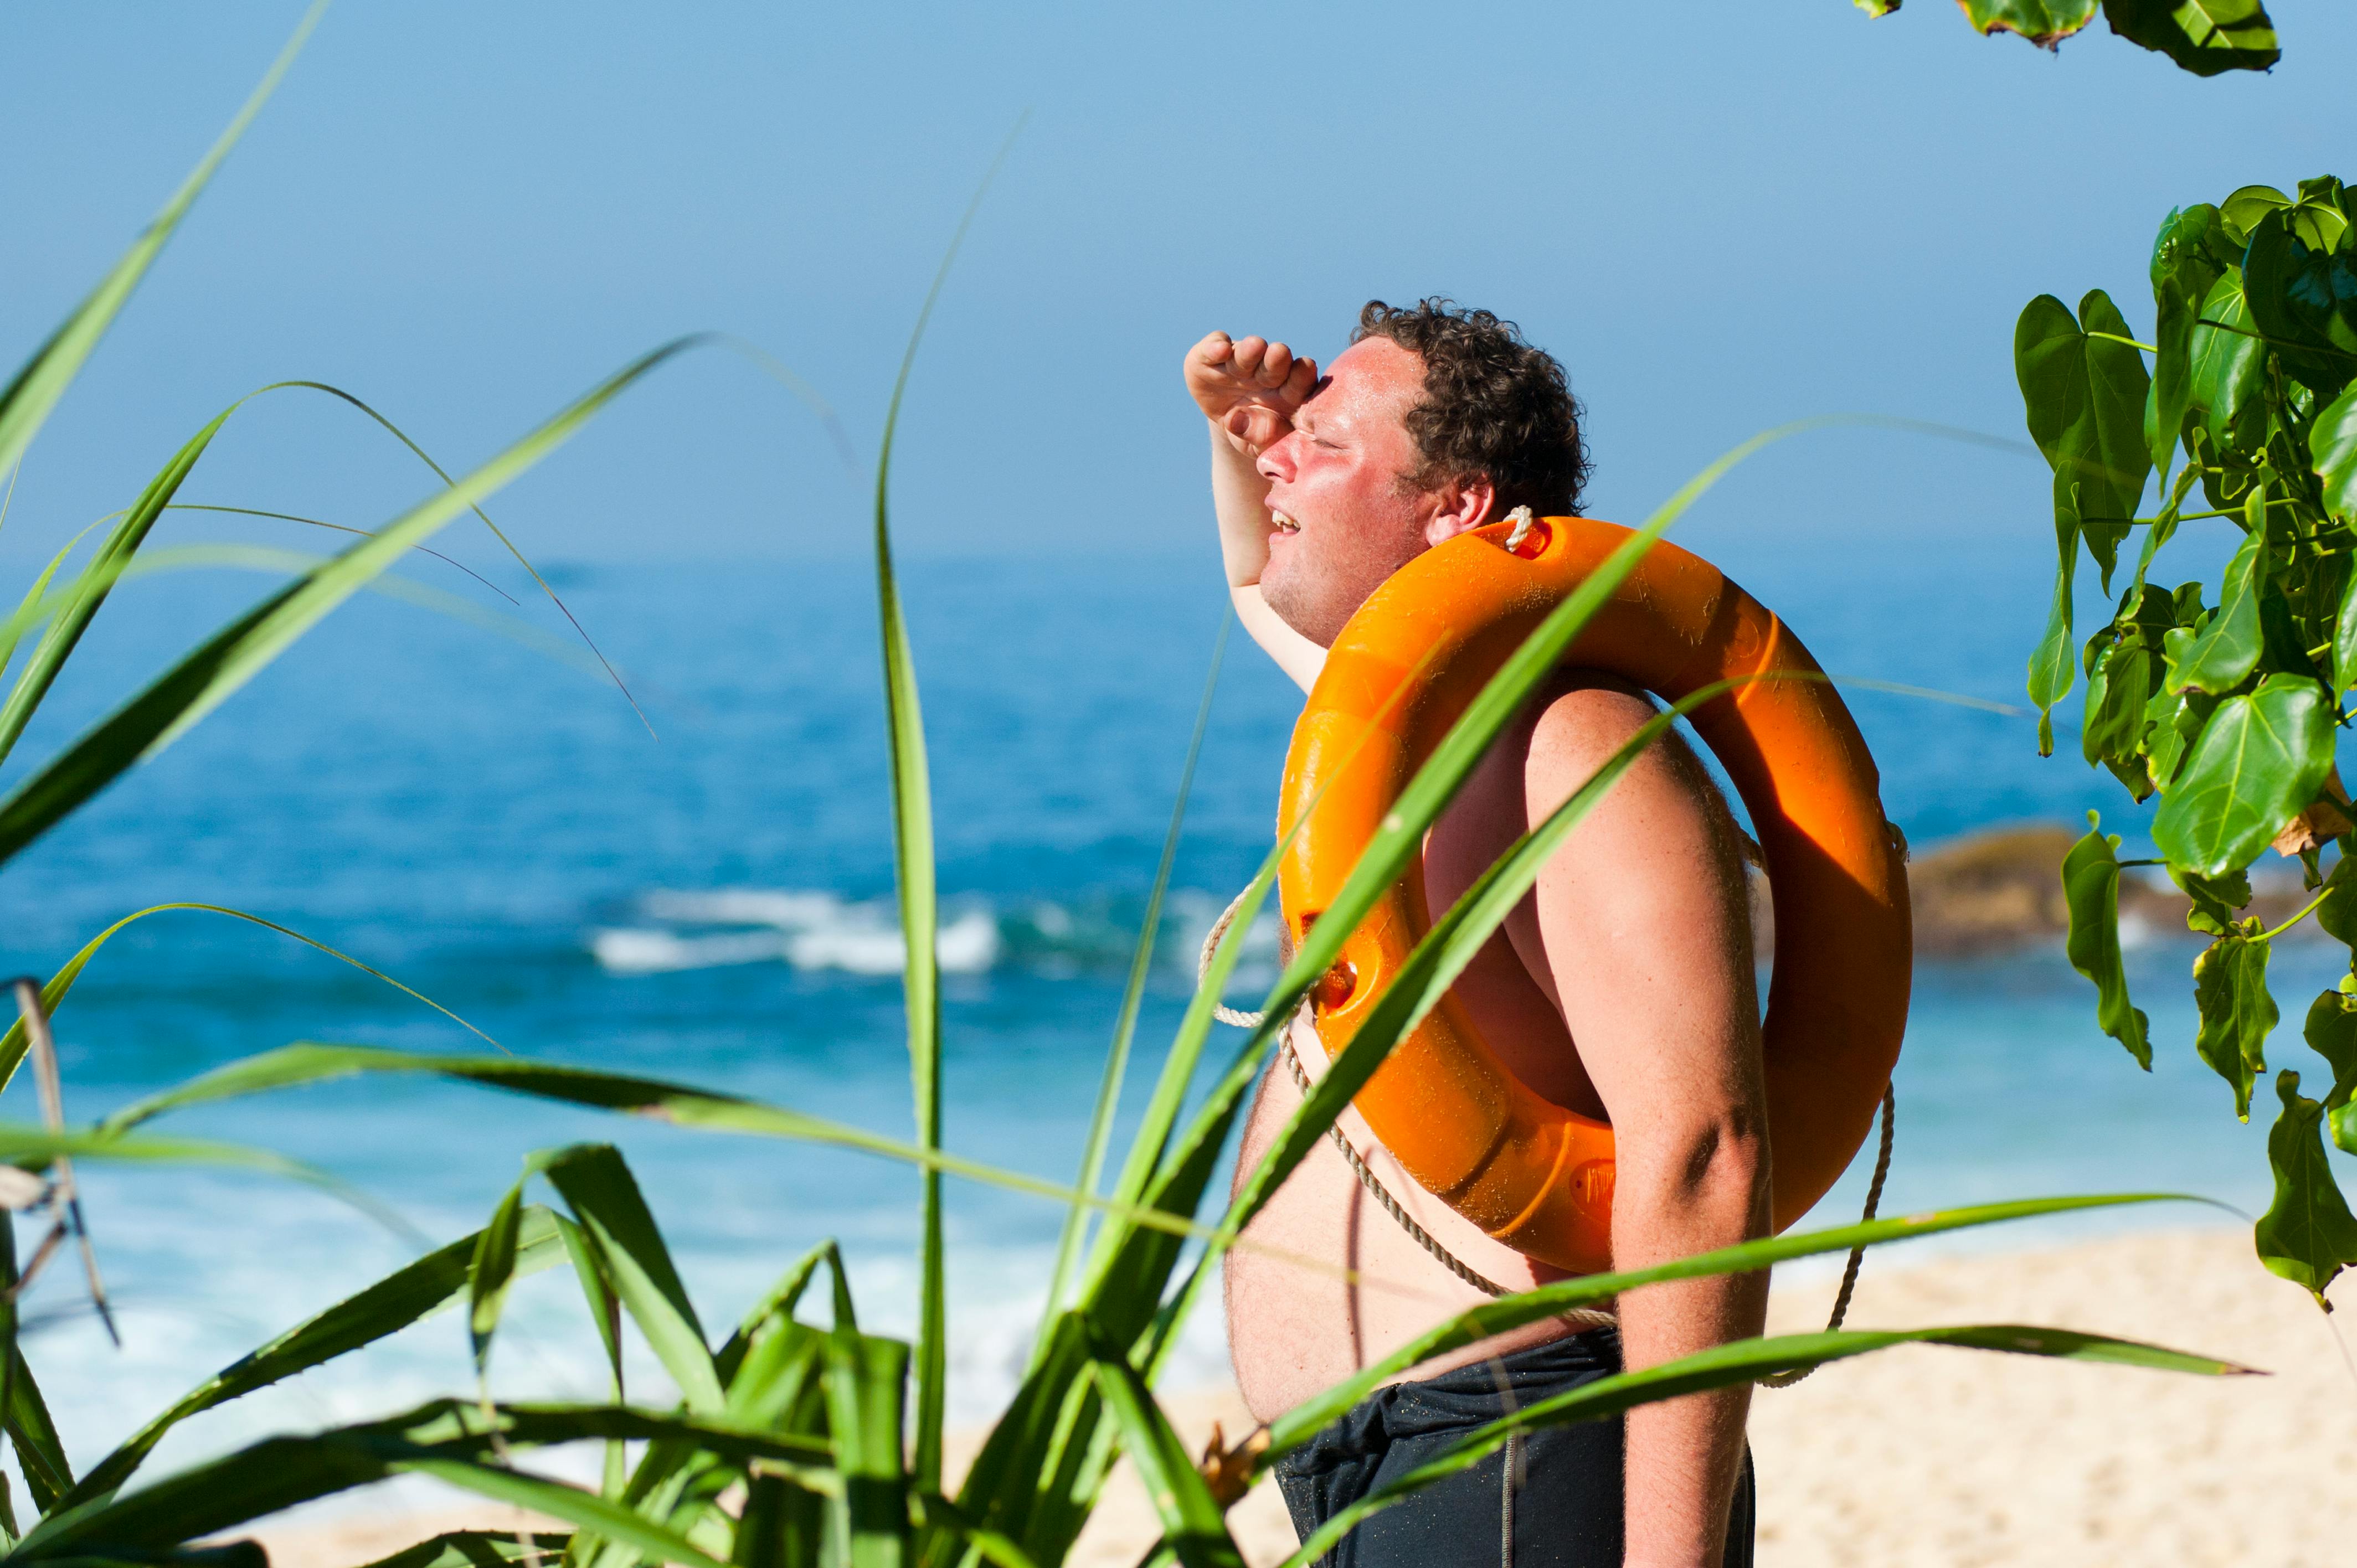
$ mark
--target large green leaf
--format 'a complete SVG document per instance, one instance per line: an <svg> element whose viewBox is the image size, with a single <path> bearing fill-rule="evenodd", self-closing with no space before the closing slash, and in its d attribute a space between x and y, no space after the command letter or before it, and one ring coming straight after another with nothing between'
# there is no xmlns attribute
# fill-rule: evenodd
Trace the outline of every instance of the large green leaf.
<svg viewBox="0 0 2357 1568"><path fill-rule="evenodd" d="M2328 1112L2350 1102L2357 1089L2357 995L2336 990L2323 991L2312 1003L2302 1031L2306 1043L2328 1062L2333 1071L2332 1086L2323 1103Z"/></svg>
<svg viewBox="0 0 2357 1568"><path fill-rule="evenodd" d="M1984 36L2001 31L2015 33L2042 47L2050 48L2086 27L2095 15L2098 0L1958 0L1970 24Z"/></svg>
<svg viewBox="0 0 2357 1568"><path fill-rule="evenodd" d="M265 601L219 632L0 801L0 863L7 860L135 763L158 752L251 679L325 616L398 560L404 553L545 456L616 395L657 366L701 339L684 338L643 355L477 469Z"/></svg>
<svg viewBox="0 0 2357 1568"><path fill-rule="evenodd" d="M199 196L286 73L326 8L326 0L314 0L268 70L232 121L124 255L0 392L0 470L11 470Z"/></svg>
<svg viewBox="0 0 2357 1568"><path fill-rule="evenodd" d="M2312 801L2333 761L2333 707L2317 681L2270 674L2255 692L2225 698L2210 717L2174 788L2165 794L2152 822L2154 842L2171 863L2212 877L2239 869L2256 858L2290 818Z"/></svg>
<svg viewBox="0 0 2357 1568"><path fill-rule="evenodd" d="M2052 295L2041 295L2026 306L2016 327L2015 363L2030 435L2058 476L2058 503L2064 498L2063 482L2077 488L2075 510L2079 529L2104 573L2106 593L2119 542L2127 533L2153 460L2143 432L2149 382L2139 351L2128 342L2127 324L2105 294L2098 289L2083 296L2077 318Z"/></svg>
<svg viewBox="0 0 2357 1568"><path fill-rule="evenodd" d="M2064 472L2056 472L2052 483L2057 564L2046 626L2029 660L2027 693L2039 710L2038 746L2040 757L2050 756L2053 748L2051 709L2068 694L2076 675L2072 650L2076 565L2079 550L2078 488Z"/></svg>
<svg viewBox="0 0 2357 1568"><path fill-rule="evenodd" d="M2130 1002L2122 958L2117 922L2117 898L2120 872L2115 853L2120 840L2102 834L2096 812L2088 812L2090 830L2065 856L2061 874L2068 909L2067 954L2073 967L2098 987L2098 1026L2126 1047L2141 1068L2150 1071L2151 1058L2147 1015Z"/></svg>
<svg viewBox="0 0 2357 1568"><path fill-rule="evenodd" d="M2015 363L2029 433L2052 469L2058 572L2046 630L2031 660L2029 693L2040 710L2040 753L2051 750L2050 710L2068 692L2075 676L2072 657L2072 597L2078 548L2083 537L2103 571L2106 593L2120 542L2128 531L2152 461L2143 427L2150 383L2136 349L2126 343L2127 327L2105 295L2094 290L2083 300L2079 317L2053 295L2040 295L2025 307L2016 326Z"/></svg>
<svg viewBox="0 0 2357 1568"><path fill-rule="evenodd" d="M2104 12L2112 31L2147 48L2162 52L2187 71L2207 78L2229 70L2267 70L2280 59L2280 49L2271 19L2260 0L2104 0Z"/></svg>
<svg viewBox="0 0 2357 1568"><path fill-rule="evenodd" d="M2269 214L2253 229L2244 264L2244 289L2252 323L2281 358L2284 369L2326 399L2336 394L2357 371L2357 255L2347 250L2312 245L2299 234L2305 214L2291 207ZM2326 209L2346 229L2336 206Z"/></svg>
<svg viewBox="0 0 2357 1568"><path fill-rule="evenodd" d="M2131 585L2115 621L2090 639L2088 686L2082 728L2083 754L2091 764L2105 764L2140 800L2154 789L2144 752L2145 737L2153 722L2149 707L2154 693L2164 689L2166 637L2176 626L2176 603L2168 592L2143 583L2140 564L2138 581Z"/></svg>
<svg viewBox="0 0 2357 1568"><path fill-rule="evenodd" d="M2164 689L2174 694L2192 688L2221 696L2241 684L2257 665L2263 648L2260 599L2267 562L2266 541L2255 531L2244 537L2225 568L2219 607L2197 632L2166 637L2169 668Z"/></svg>
<svg viewBox="0 0 2357 1568"><path fill-rule="evenodd" d="M91 1468L62 1501L70 1508L111 1496L132 1475L166 1434L184 1420L377 1341L419 1320L466 1301L468 1277L480 1233L442 1247L261 1346L190 1390ZM523 1208L518 1226L511 1273L518 1277L552 1266L558 1259L554 1218L535 1204Z"/></svg>
<svg viewBox="0 0 2357 1568"><path fill-rule="evenodd" d="M2244 296L2241 274L2238 268L2220 275L2200 305L2197 320L2190 334L2190 404L2204 413L2203 429L2221 446L2233 445L2233 430L2246 403L2257 394L2263 380L2265 354Z"/></svg>
<svg viewBox="0 0 2357 1568"><path fill-rule="evenodd" d="M2298 1093L2299 1074L2287 1069L2277 1074L2277 1090L2284 1108L2269 1134L2268 1154L2275 1178L2275 1200L2255 1228L2255 1240L2261 1261L2270 1272L2307 1287L2328 1310L2324 1289L2343 1267L2357 1261L2357 1226L2331 1173L2319 1127L2324 1106Z"/></svg>
<svg viewBox="0 0 2357 1568"><path fill-rule="evenodd" d="M1927 1344L2217 1376L2250 1373L2253 1368L2126 1339L2018 1325L1987 1324L1910 1330L1834 1332L1740 1340L1636 1371L1616 1374L1529 1404L1479 1428L1429 1461L1372 1489L1358 1501L1332 1515L1286 1561L1282 1568L1300 1568L1318 1561L1363 1520L1438 1480L1461 1472L1505 1445L1515 1434L1541 1428L1609 1418L1639 1404L1756 1381L1762 1377L1805 1369L1903 1344Z"/></svg>
<svg viewBox="0 0 2357 1568"><path fill-rule="evenodd" d="M2345 520L2357 518L2357 385L2352 386L2319 413L2308 437L2313 467L2321 483L2324 503L2332 513ZM2357 664L2343 651L2338 668L2344 672L2343 688L2357 682ZM2346 612L2347 598L2340 623L2341 639L2351 638L2352 618ZM2357 585L2357 574L2352 574L2352 584Z"/></svg>
<svg viewBox="0 0 2357 1568"><path fill-rule="evenodd" d="M2146 437L2156 467L2167 470L2192 398L2191 337L2200 306L2227 265L2219 253L2225 246L2216 209L2207 203L2172 210L2157 234L2149 268L2157 310L2154 364L2146 420Z"/></svg>
<svg viewBox="0 0 2357 1568"><path fill-rule="evenodd" d="M2194 962L2194 980L2200 1021L2196 1042L2197 1053L2234 1089L2237 1119L2247 1121L2252 1090L2256 1074L2265 1069L2265 1041L2280 1016L2266 982L2270 943L2258 938L2259 922L2250 921L2217 939Z"/></svg>

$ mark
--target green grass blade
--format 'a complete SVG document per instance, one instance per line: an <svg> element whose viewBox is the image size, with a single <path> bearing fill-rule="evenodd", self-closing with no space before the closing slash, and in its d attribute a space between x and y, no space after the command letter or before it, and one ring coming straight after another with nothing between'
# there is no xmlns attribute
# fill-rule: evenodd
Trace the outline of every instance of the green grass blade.
<svg viewBox="0 0 2357 1568"><path fill-rule="evenodd" d="M714 1560L679 1536L624 1508L577 1488L507 1469L501 1456L541 1446L598 1440L685 1443L742 1466L758 1459L802 1469L816 1479L832 1472L825 1444L783 1434L749 1433L685 1417L605 1405L534 1404L496 1407L489 1418L475 1402L445 1399L393 1418L297 1436L269 1438L109 1500L59 1509L30 1530L11 1559L45 1561L82 1555L92 1548L130 1557L229 1530L285 1508L404 1474L422 1473L628 1541L663 1562L709 1563Z"/></svg>
<svg viewBox="0 0 2357 1568"><path fill-rule="evenodd" d="M1742 683L1727 680L1702 688L1650 719L1538 825L1517 839L1419 940L1340 1058L1336 1058L1238 1191L1221 1226L1223 1239L1239 1233L1308 1153L1397 1044L1423 1020L1534 884L1544 865L1646 749L1668 733L1676 721Z"/></svg>
<svg viewBox="0 0 2357 1568"><path fill-rule="evenodd" d="M430 1244L406 1219L366 1192L334 1174L264 1148L214 1140L123 1136L102 1133L51 1133L42 1128L0 1122L0 1162L15 1163L29 1169L42 1169L58 1157L133 1164L189 1165L248 1170L297 1181L328 1194L372 1219L405 1243L423 1247Z"/></svg>
<svg viewBox="0 0 2357 1568"><path fill-rule="evenodd" d="M356 396L326 383L304 380L268 383L231 403L191 437L151 480L83 571L0 708L0 760L5 759L119 577L124 575L164 511L172 509L179 489L231 416L265 393L285 390L312 390L331 395L364 412L389 431L448 484L451 478L400 429ZM599 666L620 687L620 681L576 619L573 623ZM513 553L514 549L477 505L472 510ZM0 638L13 650L17 623L14 621ZM571 612L558 600L558 607L571 620ZM367 530L347 530L367 538ZM625 687L622 694L639 711Z"/></svg>
<svg viewBox="0 0 2357 1568"><path fill-rule="evenodd" d="M2213 1203L2210 1199L2175 1193L2132 1193L2025 1199L1952 1208L1770 1238L1697 1254L1646 1269L1569 1279L1488 1303L1437 1325L1392 1354L1291 1410L1271 1423L1269 1447L1262 1467L1308 1439L1381 1384L1423 1360L1480 1342L1501 1333L1650 1284L1710 1275L1755 1272L1795 1259L2044 1216L2157 1202Z"/></svg>
<svg viewBox="0 0 2357 1568"><path fill-rule="evenodd" d="M367 1563L362 1568L493 1568L511 1563L524 1564L524 1568L539 1568L539 1563L524 1563L528 1556L545 1562L560 1556L573 1539L569 1534L485 1530L447 1531Z"/></svg>
<svg viewBox="0 0 2357 1568"><path fill-rule="evenodd" d="M24 1359L18 1341L19 1319L16 1306L19 1280L12 1219L0 1215L0 1426L16 1450L30 1501L37 1513L46 1513L74 1484L70 1464L29 1365Z"/></svg>
<svg viewBox="0 0 2357 1568"><path fill-rule="evenodd" d="M96 1464L61 1500L68 1509L112 1496L139 1466L165 1434L183 1421L362 1348L468 1300L468 1277L479 1233L446 1245L272 1339L190 1390ZM551 1267L557 1260L556 1219L545 1208L530 1204L520 1214L511 1274L518 1278Z"/></svg>
<svg viewBox="0 0 2357 1568"><path fill-rule="evenodd" d="M716 1370L724 1384L731 1387L755 1335L774 1322L791 1320L819 1265L832 1259L837 1279L842 1279L842 1265L836 1243L831 1240L820 1243L798 1260L746 1315L715 1359ZM846 1321L845 1326L856 1326Z"/></svg>
<svg viewBox="0 0 2357 1568"><path fill-rule="evenodd" d="M1804 1369L1901 1344L1934 1344L2063 1359L2128 1365L2209 1376L2243 1375L2254 1370L2239 1364L2131 1340L2042 1327L1998 1324L1893 1331L1834 1332L1740 1340L1639 1371L1620 1373L1534 1403L1480 1428L1437 1457L1333 1515L1286 1561L1285 1568L1303 1568L1319 1559L1364 1519L1436 1481L1463 1471L1502 1446L1518 1432L1608 1418L1639 1405L1749 1382L1775 1373Z"/></svg>
<svg viewBox="0 0 2357 1568"><path fill-rule="evenodd" d="M478 1233L468 1272L468 1324L470 1346L478 1378L488 1400L488 1371L490 1354L509 1289L514 1281L519 1254L525 1180L519 1180L503 1197L487 1225Z"/></svg>
<svg viewBox="0 0 2357 1568"><path fill-rule="evenodd" d="M13 467L207 184L285 76L325 10L327 0L317 0L305 14L282 50L232 121L133 244L0 393L0 467Z"/></svg>
<svg viewBox="0 0 2357 1568"><path fill-rule="evenodd" d="M1013 140L1012 133L980 183L945 252L904 350L885 419L877 465L873 520L895 836L896 881L906 953L904 983L917 1141L927 1151L940 1148L942 1135L940 1010L934 843L927 754L913 662L892 562L888 490L899 416L918 349L963 242ZM915 1352L916 1401L915 1477L920 1490L939 1490L946 1370L946 1301L940 1174L930 1167L920 1176L920 1311Z"/></svg>
<svg viewBox="0 0 2357 1568"><path fill-rule="evenodd" d="M710 1348L662 1235L623 1157L609 1144L584 1144L562 1151L546 1162L544 1172L572 1208L575 1221L595 1239L620 1303L680 1388L691 1410L702 1415L716 1412L726 1402Z"/></svg>
<svg viewBox="0 0 2357 1568"><path fill-rule="evenodd" d="M301 515L266 510L218 504L174 502L167 510L252 517L294 522L324 530L365 537L371 531L354 526ZM497 585L447 553L421 545L413 547L416 552L451 566L513 606L521 603Z"/></svg>
<svg viewBox="0 0 2357 1568"><path fill-rule="evenodd" d="M1157 948L1162 908L1181 837L1194 776L1210 718L1233 616L1232 609L1223 614L1186 756L1170 820L1144 914L1088 1133L1076 1187L1092 1195L1098 1190L1144 993ZM1089 1209L1078 1204L1067 1209L1032 1361L1043 1355L1051 1326L1062 1309L1085 1233Z"/></svg>
<svg viewBox="0 0 2357 1568"><path fill-rule="evenodd" d="M1698 690L1649 721L1542 822L1510 846L1414 948L1340 1057L1335 1058L1255 1166L1239 1185L1221 1225L1221 1236L1207 1247L1172 1303L1158 1316L1146 1359L1157 1366L1206 1286L1211 1266L1314 1146L1401 1039L1419 1024L1526 893L1548 858L1642 753L1679 719L1741 682L1724 682Z"/></svg>
<svg viewBox="0 0 2357 1568"><path fill-rule="evenodd" d="M479 503L470 503L468 509L520 565L571 627L651 736L654 728L620 676L572 611L520 548L491 521ZM328 383L296 380L280 385L315 390L340 399L370 418L398 440L447 486L456 484L451 476L410 435L373 406L351 393Z"/></svg>
<svg viewBox="0 0 2357 1568"><path fill-rule="evenodd" d="M41 607L48 596L48 585L67 558L91 529L100 525L94 522L78 532L56 553L35 580L4 628L0 628L0 674L11 664L24 631L39 618Z"/></svg>
<svg viewBox="0 0 2357 1568"><path fill-rule="evenodd" d="M506 1049L488 1035L446 1007L365 963L289 928L231 907L192 902L177 902L152 906L118 919L83 945L43 987L43 1008L53 1018L86 965L114 935L136 921L165 912L190 911L209 913L248 922L283 935L359 970L432 1008L497 1048ZM5 1087L23 1060L27 1046L21 1017L0 1033L0 1088Z"/></svg>
<svg viewBox="0 0 2357 1568"><path fill-rule="evenodd" d="M1099 1340L1092 1348L1092 1362L1106 1407L1120 1430L1125 1446L1163 1527L1165 1538L1185 1568L1243 1568L1243 1558L1225 1523L1224 1512L1145 1382L1127 1359L1125 1348Z"/></svg>
<svg viewBox="0 0 2357 1568"><path fill-rule="evenodd" d="M1421 846L1426 832L1533 693L1550 676L1578 633L1635 569L1652 545L1697 499L1735 466L1768 444L1828 422L1814 419L1779 426L1740 443L1686 482L1546 617L1476 696L1415 775L1263 1004L1264 1016L1140 1198L1151 1208L1192 1213L1263 1058L1317 980L1332 964L1342 945ZM1161 1240L1134 1232L1124 1239L1126 1255L1110 1254L1095 1281L1134 1306L1148 1290L1158 1299L1178 1251ZM1210 998L1199 993L1173 1046L1172 1058L1192 1060L1211 1026ZM1259 900L1250 897L1236 920L1242 927ZM1262 875L1272 875L1279 846ZM1207 977L1206 993L1224 981Z"/></svg>
<svg viewBox="0 0 2357 1568"><path fill-rule="evenodd" d="M119 1110L97 1125L94 1138L114 1138L167 1112L187 1106L379 1072L426 1074L560 1102L647 1117L674 1125L853 1149L1056 1202L1085 1201L1125 1222L1167 1230L1175 1236L1209 1239L1213 1230L1178 1216L1079 1194L1068 1187L941 1151L923 1148L792 1109L653 1079L518 1059L405 1052L364 1046L301 1042L240 1060Z"/></svg>
<svg viewBox="0 0 2357 1568"><path fill-rule="evenodd" d="M1039 1568L1039 1564L1016 1542L997 1531L975 1526L956 1505L940 1495L920 1495L915 1501L927 1530L941 1532L962 1547L970 1547L982 1562L994 1568Z"/></svg>
<svg viewBox="0 0 2357 1568"><path fill-rule="evenodd" d="M620 1337L621 1305L597 1242L568 1219L554 1216L557 1231L597 1331L608 1363L610 1397L615 1405L622 1404L626 1398L623 1354ZM627 1458L620 1441L608 1441L605 1447L600 1494L613 1499L622 1497L627 1482ZM567 1555L568 1563L579 1561L596 1544L593 1539L579 1537Z"/></svg>
<svg viewBox="0 0 2357 1568"><path fill-rule="evenodd" d="M213 418L177 451L171 460L151 480L78 577L61 611L52 619L5 700L0 700L0 760L5 759L131 558L135 554L167 506L230 416L248 400L242 399Z"/></svg>
<svg viewBox="0 0 2357 1568"><path fill-rule="evenodd" d="M415 580L388 573L365 585L364 591L421 607L502 637L572 668L603 679L605 667L591 654L519 617L503 614L468 598ZM225 568L303 576L330 558L275 546L220 542L181 545L148 551L120 575L127 577L199 568ZM342 532L363 538L371 536L367 529L338 528Z"/></svg>
<svg viewBox="0 0 2357 1568"><path fill-rule="evenodd" d="M403 553L541 460L628 386L700 339L685 337L644 354L446 490L439 492L250 611L203 644L0 802L0 862L5 861L139 760L162 749L247 682L311 627L393 564Z"/></svg>
<svg viewBox="0 0 2357 1568"><path fill-rule="evenodd" d="M909 1484L902 1423L909 1395L909 1348L899 1342L838 1329L826 1337L824 1386L837 1466L845 1481L843 1500L851 1568L899 1568L907 1560L909 1529Z"/></svg>

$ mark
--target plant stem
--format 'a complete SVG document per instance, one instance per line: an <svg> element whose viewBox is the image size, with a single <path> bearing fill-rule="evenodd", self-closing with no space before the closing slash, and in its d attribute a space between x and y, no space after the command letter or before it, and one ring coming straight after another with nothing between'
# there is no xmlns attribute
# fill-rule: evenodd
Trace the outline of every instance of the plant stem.
<svg viewBox="0 0 2357 1568"><path fill-rule="evenodd" d="M2296 926L2317 909L2330 891L2329 887L2319 891L2316 897L2297 913L2280 925L2259 934L2254 940L2271 940Z"/></svg>

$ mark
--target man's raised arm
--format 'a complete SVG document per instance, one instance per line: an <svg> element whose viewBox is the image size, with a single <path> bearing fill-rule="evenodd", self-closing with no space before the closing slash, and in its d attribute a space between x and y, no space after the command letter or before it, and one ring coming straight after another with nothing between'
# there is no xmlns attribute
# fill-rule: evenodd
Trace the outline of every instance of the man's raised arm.
<svg viewBox="0 0 2357 1568"><path fill-rule="evenodd" d="M1211 456L1211 488L1225 572L1238 618L1254 639L1306 692L1322 667L1326 651L1285 623L1265 605L1257 584L1268 557L1267 481L1254 466L1262 449L1282 436L1317 381L1316 362L1254 336L1232 341L1225 332L1212 332L1188 351L1183 369L1187 388L1207 418Z"/></svg>

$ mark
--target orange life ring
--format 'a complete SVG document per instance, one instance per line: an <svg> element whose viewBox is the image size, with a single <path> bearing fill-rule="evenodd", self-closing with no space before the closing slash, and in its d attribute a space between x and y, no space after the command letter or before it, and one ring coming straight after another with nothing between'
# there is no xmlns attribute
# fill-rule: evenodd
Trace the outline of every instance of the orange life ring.
<svg viewBox="0 0 2357 1568"><path fill-rule="evenodd" d="M1750 680L1694 711L1689 721L1726 769L1746 805L1767 861L1778 938L1763 1035L1775 1228L1781 1231L1808 1209L1844 1171L1867 1135L1900 1052L1911 980L1911 926L1901 841L1884 818L1876 768L1847 709L1824 680ZM1630 535L1630 530L1587 518L1540 520L1509 553L1509 523L1489 525L1426 552L1378 588L1336 639L1294 734L1282 791L1281 824L1307 816L1279 870L1284 915L1297 941L1336 894L1402 789L1468 703L1546 615ZM1544 1100L1512 1074L1481 1039L1452 992L1399 1044L1353 1101L1372 1130L1419 1184L1487 1232L1529 1256L1579 1273L1608 1269L1615 1148L1611 1127ZM1730 676L1820 673L1818 665L1777 618L1704 560L1668 542L1656 542L1568 649L1564 665L1609 673L1674 701ZM1351 935L1316 1000L1316 1027L1329 1059L1340 1052L1431 921L1418 859Z"/></svg>

